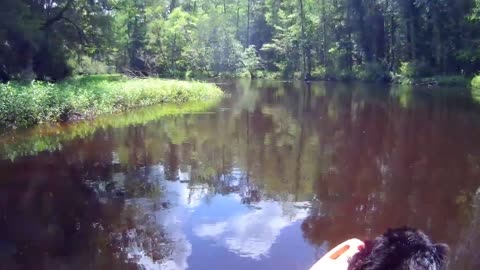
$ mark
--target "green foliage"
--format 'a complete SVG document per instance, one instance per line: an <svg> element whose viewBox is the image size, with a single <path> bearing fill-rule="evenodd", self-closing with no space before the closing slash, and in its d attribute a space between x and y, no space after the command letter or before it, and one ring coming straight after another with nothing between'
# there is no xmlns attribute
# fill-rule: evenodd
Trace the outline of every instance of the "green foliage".
<svg viewBox="0 0 480 270"><path fill-rule="evenodd" d="M36 78L44 80L57 80L62 79L70 75L70 69L66 64L69 56L75 54L93 55L112 47L111 32L110 1L70 0L48 1L38 1L28 0L22 1L4 0L0 12L0 70L0 79L6 80L13 79L25 79Z"/></svg>
<svg viewBox="0 0 480 270"><path fill-rule="evenodd" d="M76 74L96 74L110 72L114 69L123 73L145 76L159 76L178 78L227 77L275 77L305 79L322 79L382 81L393 77L385 71L392 71L394 81L410 84L421 78L431 77L437 74L472 75L480 70L480 53L478 43L480 2L469 0L443 0L439 1L421 0L372 0L364 1L342 0L301 0L295 1L261 0L238 1L234 0L214 1L201 0L193 1L108 0L96 1L85 0L35 1L5 0L0 11L0 81L22 79L59 80L71 74L71 66Z"/></svg>
<svg viewBox="0 0 480 270"><path fill-rule="evenodd" d="M106 65L103 61L98 61L92 58L87 56L83 56L79 61L77 60L70 60L69 63L70 66L73 70L74 74L81 75L92 75L105 74L109 74L114 72L114 68L111 66Z"/></svg>
<svg viewBox="0 0 480 270"><path fill-rule="evenodd" d="M416 84L418 83L419 79L424 78L430 78L433 74L432 69L428 65L423 62L402 62L399 69L399 73L397 75L393 80L399 83L407 85Z"/></svg>
<svg viewBox="0 0 480 270"><path fill-rule="evenodd" d="M246 48L244 52L241 60L245 71L249 73L249 77L256 77L263 76L256 73L261 67L261 60L257 54L256 50L254 46L248 46L250 47Z"/></svg>
<svg viewBox="0 0 480 270"><path fill-rule="evenodd" d="M336 74L336 79L342 81L350 81L354 79L355 79L355 75L351 72L347 70L341 70L340 72Z"/></svg>
<svg viewBox="0 0 480 270"><path fill-rule="evenodd" d="M387 67L386 67L380 63L366 63L368 64L359 65L354 67L354 71L353 71L356 78L362 81L375 82L383 82L388 81L390 80Z"/></svg>
<svg viewBox="0 0 480 270"><path fill-rule="evenodd" d="M172 80L152 79L127 79L117 75L103 76L81 77L55 84L35 81L29 84L13 82L5 84L0 84L0 127L22 127L45 122L52 122L69 119L94 117L101 114L118 112L138 107L164 103L178 103L190 101L204 101L219 98L222 94L221 90L214 85L197 82L185 82Z"/></svg>
<svg viewBox="0 0 480 270"><path fill-rule="evenodd" d="M408 62L402 62L400 66L399 73L402 78L408 78L406 79L415 78L416 76L416 72L415 67L412 63Z"/></svg>
<svg viewBox="0 0 480 270"><path fill-rule="evenodd" d="M480 75L478 75L474 77L471 82L471 87L474 89L480 89Z"/></svg>
<svg viewBox="0 0 480 270"><path fill-rule="evenodd" d="M471 92L472 96L477 103L480 103L480 75L477 75L472 79L471 84Z"/></svg>
<svg viewBox="0 0 480 270"><path fill-rule="evenodd" d="M328 79L327 76L327 71L325 67L323 66L317 66L313 71L311 75L312 75L312 79L317 80L323 80Z"/></svg>
<svg viewBox="0 0 480 270"><path fill-rule="evenodd" d="M476 21L480 21L480 0L474 0L474 7L471 11L471 12L468 17L469 20L476 22Z"/></svg>

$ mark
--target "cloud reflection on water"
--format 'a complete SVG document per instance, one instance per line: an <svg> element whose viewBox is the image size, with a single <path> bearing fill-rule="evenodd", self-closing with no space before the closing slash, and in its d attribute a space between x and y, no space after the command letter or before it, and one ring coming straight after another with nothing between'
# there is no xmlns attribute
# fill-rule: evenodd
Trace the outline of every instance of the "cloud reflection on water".
<svg viewBox="0 0 480 270"><path fill-rule="evenodd" d="M283 229L298 221L302 220L308 216L307 209L291 207L295 204L282 205L280 202L267 201L258 203L255 208L246 213L239 214L235 213L223 220L215 223L207 223L198 225L194 227L194 233L199 237L212 240L240 256L255 259L259 259L263 256L268 256L270 250ZM291 215L286 215L285 206L294 211Z"/></svg>
<svg viewBox="0 0 480 270"><path fill-rule="evenodd" d="M192 245L188 230L192 230L195 236L212 245L223 248L245 259L259 260L263 257L268 256L272 247L276 242L282 230L298 221L305 219L308 215L307 203L264 201L258 203L251 207L242 204L241 198L238 194L222 195L216 195L211 198L207 198L208 190L206 186L202 185L189 186L185 174L180 182L162 181L164 187L163 195L171 205L167 210L157 210L155 214L158 226L162 226L174 244L174 250L166 261L158 263L141 251L134 251L135 255L139 257L138 263L146 269L156 269L181 270L188 269L188 259L194 249L203 247ZM226 200L237 205L231 209L227 209L227 214L218 215L214 210L226 206L221 204ZM199 223L191 217L198 211L202 211L202 221ZM152 170L161 175L164 169L161 165Z"/></svg>

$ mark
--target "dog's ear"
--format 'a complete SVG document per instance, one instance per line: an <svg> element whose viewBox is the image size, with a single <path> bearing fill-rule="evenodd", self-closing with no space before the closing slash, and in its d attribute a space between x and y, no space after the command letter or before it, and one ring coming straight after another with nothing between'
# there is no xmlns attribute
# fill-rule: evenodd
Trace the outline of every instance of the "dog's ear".
<svg viewBox="0 0 480 270"><path fill-rule="evenodd" d="M450 250L449 246L447 244L443 244L443 243L441 244L435 244L434 247L437 254L441 259L443 262L446 259Z"/></svg>
<svg viewBox="0 0 480 270"><path fill-rule="evenodd" d="M374 241L366 240L362 242L364 242L364 246L360 249L358 253L353 256L349 261L349 265L348 270L354 270L365 269L366 266L372 263L372 258L370 258L374 245Z"/></svg>
<svg viewBox="0 0 480 270"><path fill-rule="evenodd" d="M374 242L370 240L365 240L363 241L364 243L364 249L369 250L367 251L371 251L372 247L373 249L374 243Z"/></svg>

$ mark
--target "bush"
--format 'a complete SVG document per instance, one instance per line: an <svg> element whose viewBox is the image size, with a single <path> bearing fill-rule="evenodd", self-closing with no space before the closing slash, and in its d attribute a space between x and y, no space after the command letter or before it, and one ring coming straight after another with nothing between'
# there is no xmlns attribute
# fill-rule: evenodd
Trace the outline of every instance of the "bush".
<svg viewBox="0 0 480 270"><path fill-rule="evenodd" d="M417 61L415 62L402 62L399 71L399 75L404 78L411 79L426 77L430 77L433 76L433 72L431 68L424 62Z"/></svg>
<svg viewBox="0 0 480 270"><path fill-rule="evenodd" d="M266 71L264 70L259 70L255 71L252 75L253 78L264 79L262 78L267 78L268 75Z"/></svg>
<svg viewBox="0 0 480 270"><path fill-rule="evenodd" d="M400 66L399 73L400 76L404 78L415 78L416 76L416 72L414 64L410 62L402 62Z"/></svg>
<svg viewBox="0 0 480 270"><path fill-rule="evenodd" d="M424 62L418 61L416 62L402 62L399 69L398 73L391 76L394 82L406 85L421 84L432 84L439 85L435 77L431 77L434 75L433 71L430 66L429 66Z"/></svg>
<svg viewBox="0 0 480 270"><path fill-rule="evenodd" d="M114 68L100 61L97 61L89 57L85 56L84 56L78 61L69 60L69 65L73 68L74 72L74 74L87 75L108 74L113 72Z"/></svg>
<svg viewBox="0 0 480 270"><path fill-rule="evenodd" d="M389 69L380 63L376 62L372 63L369 63L355 66L353 70L356 79L363 81L374 82L381 82L388 81L390 80L390 76L387 70Z"/></svg>
<svg viewBox="0 0 480 270"><path fill-rule="evenodd" d="M185 73L185 79L203 79L211 77L211 76L208 72L204 71L195 71L187 70Z"/></svg>
<svg viewBox="0 0 480 270"><path fill-rule="evenodd" d="M327 72L325 67L324 66L320 66L318 67L317 67L313 70L311 75L313 80L324 80L328 77L326 77Z"/></svg>
<svg viewBox="0 0 480 270"><path fill-rule="evenodd" d="M270 80L275 80L282 79L282 73L280 72L273 72L269 71L271 72L266 72L264 78Z"/></svg>
<svg viewBox="0 0 480 270"><path fill-rule="evenodd" d="M343 70L339 72L336 78L341 81L350 81L354 79L355 79L355 77L353 73L347 70Z"/></svg>
<svg viewBox="0 0 480 270"><path fill-rule="evenodd" d="M5 84L0 84L0 127L27 126L44 122L54 122L69 119L73 117L88 118L103 114L123 111L133 108L161 103L179 103L189 101L205 101L220 97L222 93L220 89L214 85L206 83L156 79L129 79L116 75L107 76L106 75L79 77L55 84L42 82L34 82L27 84L12 82Z"/></svg>
<svg viewBox="0 0 480 270"><path fill-rule="evenodd" d="M295 71L293 74L293 79L298 80L303 80L304 78L302 72L298 71Z"/></svg>
<svg viewBox="0 0 480 270"><path fill-rule="evenodd" d="M476 75L472 80L471 83L471 87L474 89L479 89L480 91L480 75Z"/></svg>
<svg viewBox="0 0 480 270"><path fill-rule="evenodd" d="M260 69L261 65L260 58L257 54L255 47L251 45L247 48L244 51L242 55L241 61L244 67L245 71L249 73L249 74L248 78L255 74L256 71Z"/></svg>

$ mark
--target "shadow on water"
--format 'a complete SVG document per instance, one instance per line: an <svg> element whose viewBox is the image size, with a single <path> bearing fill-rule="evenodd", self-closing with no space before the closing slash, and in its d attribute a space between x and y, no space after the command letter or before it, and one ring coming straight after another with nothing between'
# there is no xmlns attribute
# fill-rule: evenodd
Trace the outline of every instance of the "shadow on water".
<svg viewBox="0 0 480 270"><path fill-rule="evenodd" d="M54 153L33 158L23 158L13 164L1 163L2 181L0 185L0 207L2 216L0 223L0 245L1 269L142 269L138 263L141 251L155 260L160 261L170 254L173 245L160 226L155 223L152 214L154 210L162 206L158 199L161 192L151 176L148 180L144 172L133 167L123 168L112 163L111 156L102 151L111 151L111 145L104 141L105 145L98 145L93 149L82 143L74 144L78 147L96 154L95 161L90 159L80 151ZM146 199L144 203L129 202L130 197L140 196Z"/></svg>
<svg viewBox="0 0 480 270"><path fill-rule="evenodd" d="M214 269L225 267L236 269L305 269L330 246L351 237L371 238L388 228L407 224L423 229L436 240L446 242L452 246L451 269L477 269L480 263L477 253L480 241L479 195L480 191L480 109L468 93L437 89L409 89L379 85L355 84L251 81L232 81L221 86L232 94L208 114L191 114L122 125L107 125L84 136L64 137L57 148L42 148L38 151L25 150L13 160L0 160L0 258L9 269ZM35 137L29 133L7 141L11 147Z"/></svg>

